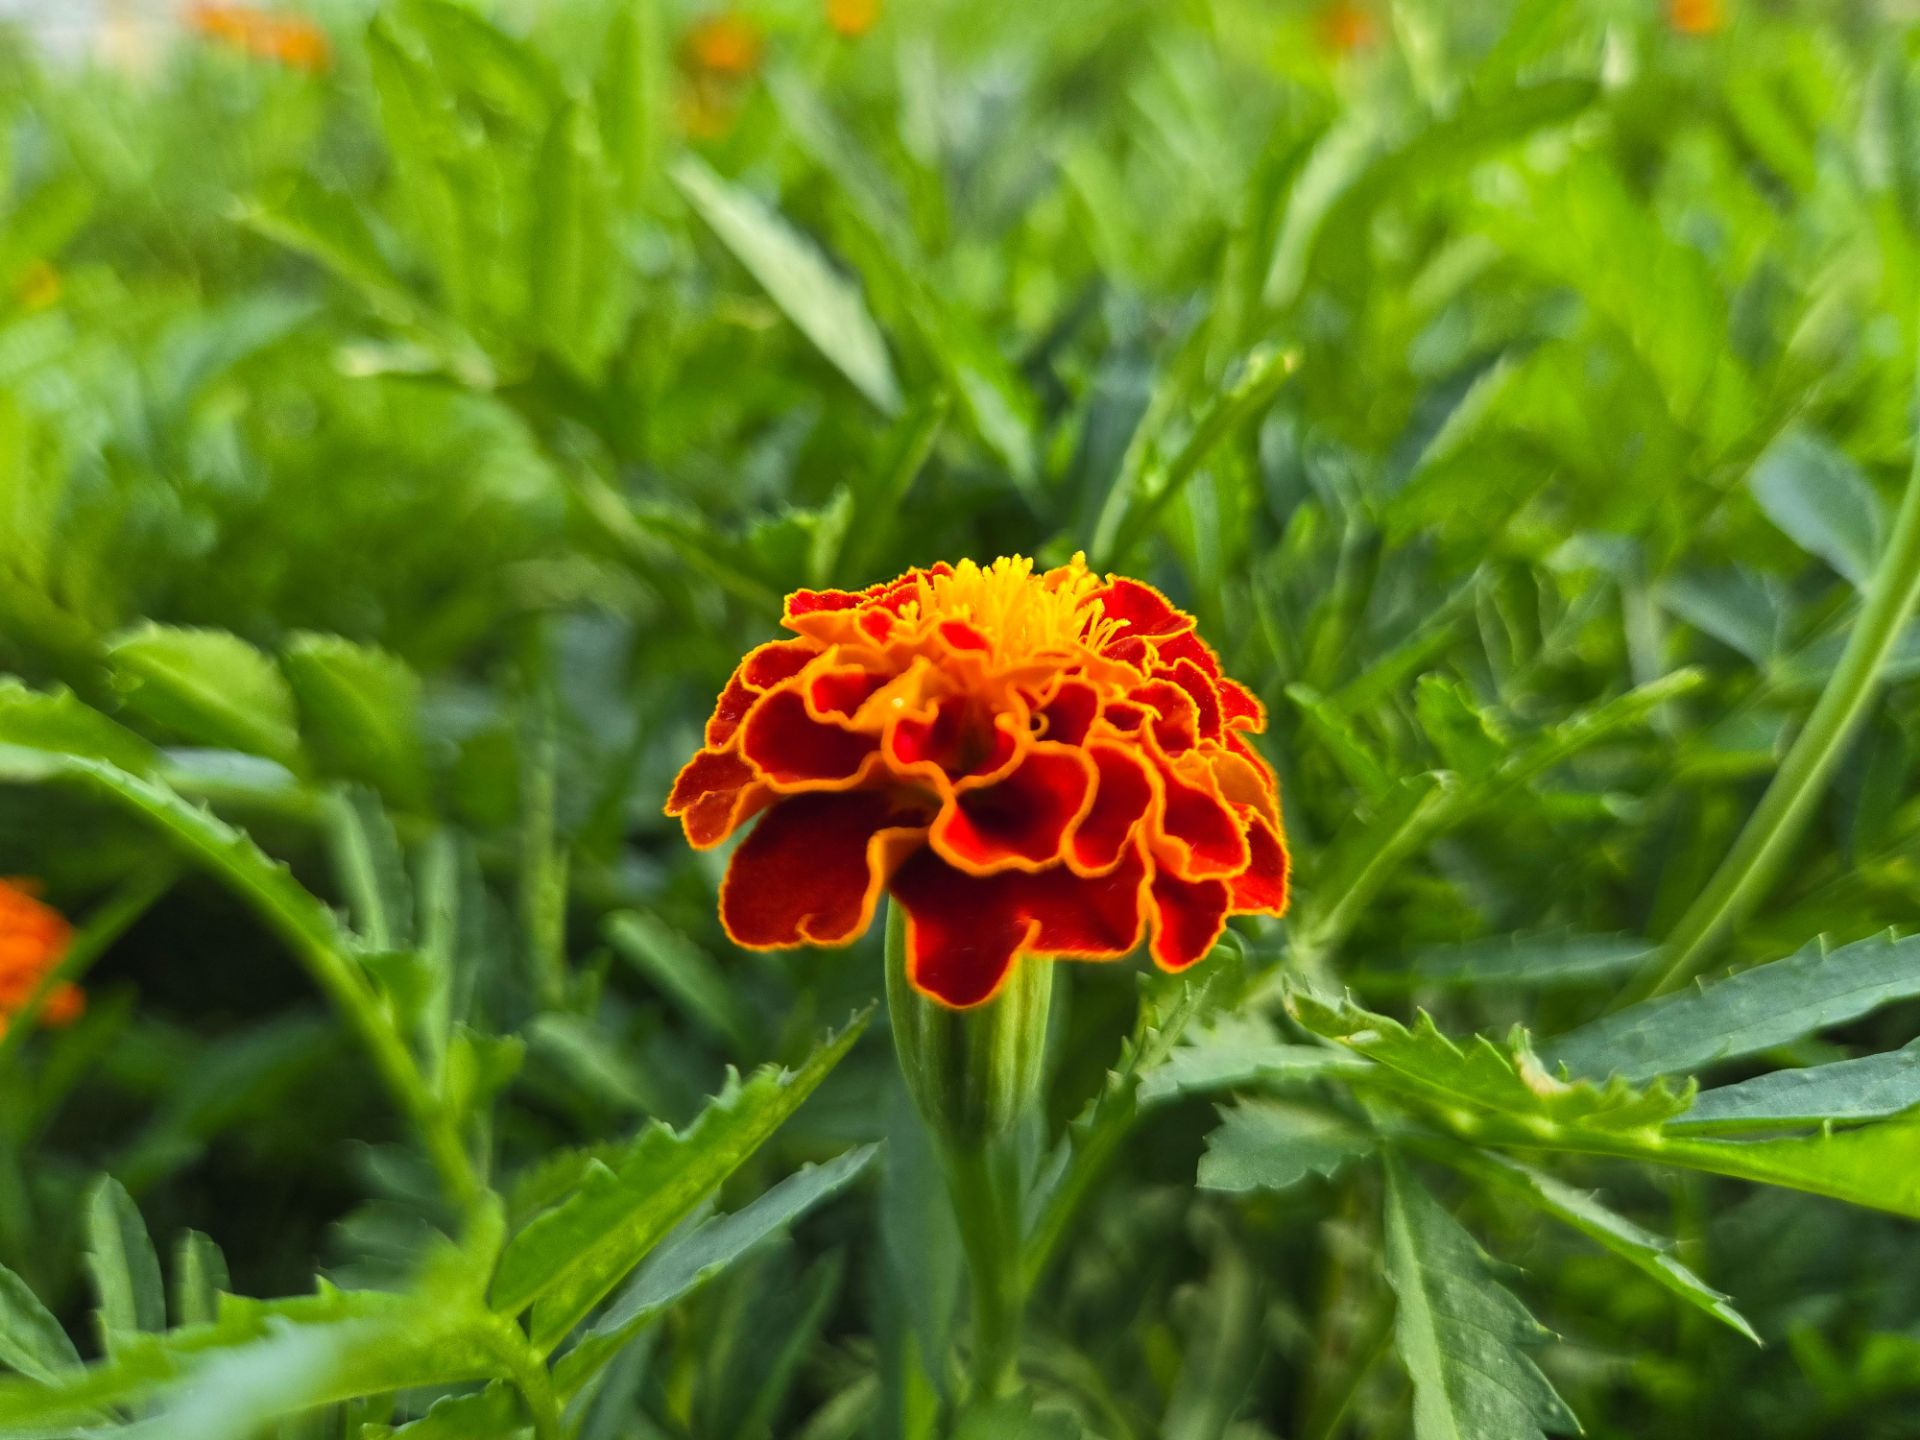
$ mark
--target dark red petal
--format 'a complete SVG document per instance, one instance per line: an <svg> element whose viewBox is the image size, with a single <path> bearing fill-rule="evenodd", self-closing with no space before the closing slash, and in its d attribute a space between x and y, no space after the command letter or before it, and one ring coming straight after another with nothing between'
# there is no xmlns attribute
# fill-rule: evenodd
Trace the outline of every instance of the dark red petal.
<svg viewBox="0 0 1920 1440"><path fill-rule="evenodd" d="M769 690L798 674L808 663L823 652L816 643L805 639L771 641L758 647L743 660L737 673L747 685L762 692Z"/></svg>
<svg viewBox="0 0 1920 1440"><path fill-rule="evenodd" d="M1155 875L1151 885L1154 931L1150 952L1157 965L1169 971L1183 970L1205 956L1225 931L1230 896L1227 883L1217 879L1186 881L1163 871Z"/></svg>
<svg viewBox="0 0 1920 1440"><path fill-rule="evenodd" d="M1013 868L1033 869L1061 859L1069 830L1091 805L1094 777L1093 765L1082 751L1041 742L1033 744L1004 777L988 785L961 791L936 818L930 834L931 844L950 865L978 874Z"/></svg>
<svg viewBox="0 0 1920 1440"><path fill-rule="evenodd" d="M1164 801L1161 828L1164 836L1157 851L1178 873L1190 879L1234 874L1246 867L1249 857L1247 838L1233 810L1216 792L1167 769L1161 770Z"/></svg>
<svg viewBox="0 0 1920 1440"><path fill-rule="evenodd" d="M1126 850L1119 865L1099 876L1082 876L1060 867L1015 876L1021 911L1039 920L1040 927L1030 944L1036 954L1082 958L1116 958L1129 954L1139 945L1146 922L1144 893L1147 865L1137 846Z"/></svg>
<svg viewBox="0 0 1920 1440"><path fill-rule="evenodd" d="M760 646L743 659L720 696L706 729L706 744L713 749L723 748L730 742L744 718L761 694L796 674L821 652L809 641L776 641Z"/></svg>
<svg viewBox="0 0 1920 1440"><path fill-rule="evenodd" d="M864 701L885 684L889 677L854 667L841 667L823 670L810 676L804 682L808 709L813 716L823 719L841 718L851 719Z"/></svg>
<svg viewBox="0 0 1920 1440"><path fill-rule="evenodd" d="M1073 676L1062 679L1053 694L1038 711L1045 721L1044 738L1071 746L1082 744L1100 708L1099 693L1092 684Z"/></svg>
<svg viewBox="0 0 1920 1440"><path fill-rule="evenodd" d="M1194 703L1198 738L1218 740L1222 737L1223 721L1221 702L1212 680L1200 666L1184 657L1168 670L1159 673L1187 693Z"/></svg>
<svg viewBox="0 0 1920 1440"><path fill-rule="evenodd" d="M1249 867L1230 881L1232 912L1237 913L1255 913L1284 914L1288 900L1289 860L1284 844L1275 828L1261 815L1247 811L1247 834L1251 856Z"/></svg>
<svg viewBox="0 0 1920 1440"><path fill-rule="evenodd" d="M1073 831L1069 862L1082 873L1093 874L1109 869L1127 852L1137 827L1150 810L1154 796L1153 772L1128 747L1096 743L1086 749L1098 775L1093 805Z"/></svg>
<svg viewBox="0 0 1920 1440"><path fill-rule="evenodd" d="M864 602L861 595L832 589L820 591L802 590L793 593L787 597L785 614L788 619L825 611L839 611L855 608Z"/></svg>
<svg viewBox="0 0 1920 1440"><path fill-rule="evenodd" d="M1004 982L1015 956L1040 926L1020 913L1012 903L1011 875L971 876L949 866L930 850L922 850L908 859L894 875L889 889L908 914L907 974L915 988L953 1007L968 1007L990 1000Z"/></svg>
<svg viewBox="0 0 1920 1440"><path fill-rule="evenodd" d="M951 619L940 622L938 632L949 647L956 650L971 651L987 651L991 646L986 636L972 624L962 620Z"/></svg>
<svg viewBox="0 0 1920 1440"><path fill-rule="evenodd" d="M861 632L870 640L877 644L884 642L892 630L895 623L895 617L887 611L880 609L871 609L862 613L856 623Z"/></svg>
<svg viewBox="0 0 1920 1440"><path fill-rule="evenodd" d="M1175 607L1154 588L1134 580L1118 577L1105 589L1094 594L1091 598L1102 605L1106 617L1124 622L1123 635L1138 636L1157 636L1175 633L1192 628L1194 621Z"/></svg>
<svg viewBox="0 0 1920 1440"><path fill-rule="evenodd" d="M1199 741L1199 719L1197 706L1186 690L1168 680L1155 680L1134 690L1132 698L1153 710L1152 729L1155 737L1167 754L1177 754L1193 748Z"/></svg>
<svg viewBox="0 0 1920 1440"><path fill-rule="evenodd" d="M678 775L666 807L666 815L680 817L689 843L703 851L719 844L764 803L753 768L735 751L701 750L688 763Z"/></svg>
<svg viewBox="0 0 1920 1440"><path fill-rule="evenodd" d="M855 782L878 752L878 741L874 736L853 733L837 725L813 719L797 689L787 688L768 694L751 712L741 732L741 750L771 784L783 788L839 788Z"/></svg>
<svg viewBox="0 0 1920 1440"><path fill-rule="evenodd" d="M846 942L865 930L893 860L917 832L884 794L862 791L803 795L784 798L771 809L733 855L721 889L720 917L728 934L738 945L759 949Z"/></svg>
<svg viewBox="0 0 1920 1440"><path fill-rule="evenodd" d="M1183 659L1192 661L1212 680L1222 679L1222 671L1217 657L1209 646L1192 630L1156 641L1156 647L1164 664L1172 665Z"/></svg>
<svg viewBox="0 0 1920 1440"><path fill-rule="evenodd" d="M930 713L905 715L891 725L885 741L889 759L901 768L923 765L937 766L943 771L957 758L966 706L962 697L948 696L933 702Z"/></svg>
<svg viewBox="0 0 1920 1440"><path fill-rule="evenodd" d="M1266 728L1267 717L1264 706L1250 690L1232 679L1221 678L1218 686L1227 723L1230 727L1245 729L1258 733Z"/></svg>

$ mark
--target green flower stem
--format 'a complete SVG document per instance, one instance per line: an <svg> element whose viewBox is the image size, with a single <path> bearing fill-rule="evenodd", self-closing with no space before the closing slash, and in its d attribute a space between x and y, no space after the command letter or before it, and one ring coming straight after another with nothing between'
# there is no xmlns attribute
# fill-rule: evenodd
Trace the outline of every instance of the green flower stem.
<svg viewBox="0 0 1920 1440"><path fill-rule="evenodd" d="M994 1000L966 1010L955 1010L917 992L907 977L905 915L900 906L891 906L887 931L887 983L890 1018L902 1072L917 1109L936 1141L969 1268L973 1306L972 1379L976 1395L1000 1396L1013 1386L1021 1320L1027 1293L1021 1211L1023 1180L1015 1140L1018 1124L1034 1104L1040 1089L1053 973L1052 962L1034 956L1021 959Z"/></svg>
<svg viewBox="0 0 1920 1440"><path fill-rule="evenodd" d="M1717 872L1679 921L1649 970L1628 993L1630 1000L1665 993L1700 975L1730 931L1749 915L1777 876L1847 746L1864 719L1887 660L1920 599L1920 449L1918 445L1894 531L1871 580L1867 598L1840 661L1772 783Z"/></svg>

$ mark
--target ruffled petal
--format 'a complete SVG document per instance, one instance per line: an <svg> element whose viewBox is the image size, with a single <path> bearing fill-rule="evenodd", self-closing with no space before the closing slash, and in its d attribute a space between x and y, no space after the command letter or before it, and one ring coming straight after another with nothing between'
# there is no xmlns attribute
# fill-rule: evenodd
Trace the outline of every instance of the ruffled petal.
<svg viewBox="0 0 1920 1440"><path fill-rule="evenodd" d="M879 739L813 718L797 686L791 685L766 695L752 711L741 731L741 751L774 789L783 792L844 789L860 782L878 763Z"/></svg>
<svg viewBox="0 0 1920 1440"><path fill-rule="evenodd" d="M1178 634L1156 640L1155 646L1163 664L1171 666L1183 659L1193 661L1210 680L1219 681L1222 677L1222 670L1217 656L1195 631L1189 630Z"/></svg>
<svg viewBox="0 0 1920 1440"><path fill-rule="evenodd" d="M707 724L705 735L707 746L716 749L725 748L761 694L796 675L820 653L815 645L805 640L771 641L755 649L740 664L724 689Z"/></svg>
<svg viewBox="0 0 1920 1440"><path fill-rule="evenodd" d="M1192 882L1162 871L1154 876L1150 888L1153 916L1153 936L1150 952L1155 963L1167 971L1183 970L1205 956L1224 933L1230 902L1229 884L1216 878Z"/></svg>
<svg viewBox="0 0 1920 1440"><path fill-rule="evenodd" d="M1070 676L1062 679L1037 713L1044 721L1044 737L1049 740L1070 745L1079 745L1085 742L1088 733L1100 710L1099 691L1087 681Z"/></svg>
<svg viewBox="0 0 1920 1440"><path fill-rule="evenodd" d="M943 808L930 833L930 843L948 863L971 873L984 874L1006 869L1036 869L1062 859L1068 833L1092 806L1096 774L1093 763L1080 749L1036 741L1002 779L992 784L962 790Z"/></svg>
<svg viewBox="0 0 1920 1440"><path fill-rule="evenodd" d="M1247 812L1247 834L1251 859L1248 867L1229 881L1231 910L1239 914L1264 913L1278 916L1285 912L1289 896L1289 857L1277 829L1258 813Z"/></svg>
<svg viewBox="0 0 1920 1440"><path fill-rule="evenodd" d="M1138 826L1146 819L1156 797L1155 772L1128 747L1107 742L1089 745L1086 753L1096 769L1097 779L1093 804L1073 830L1068 855L1069 865L1084 875L1100 874L1114 867L1130 851Z"/></svg>
<svg viewBox="0 0 1920 1440"><path fill-rule="evenodd" d="M962 1008L986 1002L999 990L1018 954L1104 960L1125 956L1137 947L1145 931L1147 867L1137 852L1108 874L1088 879L1058 867L1035 873L1007 871L981 877L953 868L930 849L914 853L895 874L889 889L908 915L907 977L916 988L948 1005Z"/></svg>
<svg viewBox="0 0 1920 1440"><path fill-rule="evenodd" d="M1199 744L1199 718L1197 706L1186 690L1169 680L1155 680L1137 688L1131 698L1149 710L1151 728L1163 751L1169 754L1178 754L1192 749Z"/></svg>
<svg viewBox="0 0 1920 1440"><path fill-rule="evenodd" d="M733 942L750 949L782 948L803 944L839 945L866 930L888 875L925 833L914 815L897 807L890 797L872 792L803 794L783 799L769 811L732 857L720 892L720 916Z"/></svg>
<svg viewBox="0 0 1920 1440"><path fill-rule="evenodd" d="M1141 582L1116 576L1106 588L1093 594L1093 600L1100 604L1107 618L1122 622L1120 637L1148 637L1172 634L1193 628L1194 620L1177 609L1156 589Z"/></svg>
<svg viewBox="0 0 1920 1440"><path fill-rule="evenodd" d="M1014 959L1039 928L1039 922L1020 913L1011 902L1009 875L974 876L950 867L931 850L922 850L908 859L895 874L889 889L907 913L907 975L914 988L948 1005L961 1009L991 1000L1004 982Z"/></svg>
<svg viewBox="0 0 1920 1440"><path fill-rule="evenodd" d="M1202 767L1189 769L1184 775L1171 766L1161 769L1163 800L1160 836L1155 848L1157 857L1176 874L1191 880L1236 874L1249 863L1248 840L1234 811L1218 792L1210 773Z"/></svg>
<svg viewBox="0 0 1920 1440"><path fill-rule="evenodd" d="M1223 730L1223 718L1221 701L1213 682L1203 669L1191 660L1184 658L1160 674L1186 693L1194 703L1196 735L1199 739L1220 740Z"/></svg>
<svg viewBox="0 0 1920 1440"><path fill-rule="evenodd" d="M697 753L679 773L664 811L668 816L680 818L688 841L696 850L710 849L726 840L740 824L763 807L771 793L757 783L756 771L735 750L703 750Z"/></svg>
<svg viewBox="0 0 1920 1440"><path fill-rule="evenodd" d="M1229 727L1258 733L1264 731L1267 725L1267 714L1264 706L1251 690L1235 681L1222 677L1218 683L1225 718Z"/></svg>

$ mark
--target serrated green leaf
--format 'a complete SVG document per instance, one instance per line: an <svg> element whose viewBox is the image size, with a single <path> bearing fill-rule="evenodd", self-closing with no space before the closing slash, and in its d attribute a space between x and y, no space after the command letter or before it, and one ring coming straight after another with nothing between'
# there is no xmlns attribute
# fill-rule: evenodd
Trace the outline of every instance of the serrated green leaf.
<svg viewBox="0 0 1920 1440"><path fill-rule="evenodd" d="M80 1367L81 1359L65 1330L22 1279L5 1267L0 1265L0 1364L36 1381L52 1381L59 1373Z"/></svg>
<svg viewBox="0 0 1920 1440"><path fill-rule="evenodd" d="M1292 1044L1278 1040L1269 1022L1231 1015L1216 1020L1198 1034L1192 1034L1168 1053L1163 1061L1145 1072L1137 1090L1141 1106L1165 1103L1180 1097L1254 1085L1304 1084L1325 1076L1365 1071L1366 1062L1330 1047Z"/></svg>
<svg viewBox="0 0 1920 1440"><path fill-rule="evenodd" d="M585 377L598 377L626 319L626 269L618 252L614 230L613 181L591 116L583 105L569 102L556 110L541 146L535 169L538 224L527 227L531 326L550 352Z"/></svg>
<svg viewBox="0 0 1920 1440"><path fill-rule="evenodd" d="M1543 1433L1578 1433L1578 1422L1526 1352L1549 1336L1510 1292L1496 1282L1484 1251L1437 1200L1397 1162L1389 1162L1385 1200L1387 1277L1398 1299L1394 1340L1414 1386L1413 1425L1416 1440L1538 1440Z"/></svg>
<svg viewBox="0 0 1920 1440"><path fill-rule="evenodd" d="M1829 952L1818 941L1792 956L1739 972L1728 978L1632 1006L1548 1041L1542 1049L1547 1059L1581 1075L1616 1075L1635 1081L1696 1071L1723 1060L1757 1053L1865 1015L1882 1005L1920 995L1920 937L1896 938L1888 933Z"/></svg>
<svg viewBox="0 0 1920 1440"><path fill-rule="evenodd" d="M1595 1195L1577 1190L1542 1172L1489 1152L1480 1152L1461 1167L1517 1193L1542 1212L1574 1228L1694 1306L1759 1344L1759 1336L1731 1304L1730 1297L1710 1286L1675 1256L1672 1242L1640 1226L1602 1204Z"/></svg>
<svg viewBox="0 0 1920 1440"><path fill-rule="evenodd" d="M0 677L0 744L101 759L133 773L150 774L158 762L158 752L149 742L66 691L35 692L11 677Z"/></svg>
<svg viewBox="0 0 1920 1440"><path fill-rule="evenodd" d="M903 405L885 341L856 285L834 269L815 244L763 201L726 181L692 155L682 155L670 168L670 175L689 202L807 338L883 412L895 416Z"/></svg>
<svg viewBox="0 0 1920 1440"><path fill-rule="evenodd" d="M418 724L422 688L420 680L406 663L390 653L331 636L303 633L293 637L282 652L281 666L298 706L302 734L319 764L330 773L368 783L402 805L421 807L426 803L427 777Z"/></svg>
<svg viewBox="0 0 1920 1440"><path fill-rule="evenodd" d="M578 1345L569 1352L555 1376L562 1394L570 1393L623 1346L646 1323L769 1238L786 1230L801 1216L839 1192L865 1171L879 1147L869 1144L847 1152L826 1164L801 1168L737 1211L681 1227L651 1254Z"/></svg>
<svg viewBox="0 0 1920 1440"><path fill-rule="evenodd" d="M131 1335L161 1331L166 1327L165 1298L159 1262L146 1227L134 1202L119 1181L103 1174L89 1191L86 1217L87 1267L97 1301L97 1321L103 1346L110 1355L116 1353Z"/></svg>
<svg viewBox="0 0 1920 1440"><path fill-rule="evenodd" d="M1691 1111L1671 1124L1674 1130L1712 1133L1830 1123L1850 1123L1889 1118L1920 1106L1920 1039L1900 1050L1799 1069L1782 1070L1700 1092Z"/></svg>
<svg viewBox="0 0 1920 1440"><path fill-rule="evenodd" d="M1220 1125L1208 1135L1198 1171L1198 1184L1202 1189L1231 1192L1285 1189L1314 1174L1329 1178L1351 1160L1372 1152L1374 1139L1343 1118L1324 1111L1272 1101L1252 1100L1222 1109Z"/></svg>
<svg viewBox="0 0 1920 1440"><path fill-rule="evenodd" d="M293 693L271 659L239 637L223 631L146 624L121 633L108 643L117 683L124 687L128 708L192 743L260 755L297 768L300 752Z"/></svg>
<svg viewBox="0 0 1920 1440"><path fill-rule="evenodd" d="M1516 1028L1502 1045L1478 1035L1458 1043L1440 1032L1426 1011L1420 1012L1412 1029L1346 1001L1333 1006L1309 994L1296 992L1288 998L1288 1008L1300 1025L1376 1062L1378 1070L1354 1077L1355 1083L1378 1084L1431 1105L1467 1108L1546 1127L1569 1125L1602 1132L1654 1129L1689 1107L1693 1091L1691 1084L1678 1092L1662 1083L1638 1090L1617 1075L1604 1084L1556 1079L1532 1051L1524 1032Z"/></svg>
<svg viewBox="0 0 1920 1440"><path fill-rule="evenodd" d="M1393 984L1467 989L1548 990L1594 984L1630 974L1654 949L1647 941L1629 936L1590 936L1569 933L1546 935L1518 935L1461 945L1418 949L1405 970L1365 974L1366 985Z"/></svg>
<svg viewBox="0 0 1920 1440"><path fill-rule="evenodd" d="M490 1302L497 1311L513 1315L538 1302L531 1330L536 1344L550 1347L571 1331L612 1288L791 1115L845 1054L866 1025L865 1015L822 1044L801 1068L788 1072L769 1067L730 1085L680 1134L662 1124L651 1125L609 1161L605 1172L529 1222L508 1244L491 1285Z"/></svg>

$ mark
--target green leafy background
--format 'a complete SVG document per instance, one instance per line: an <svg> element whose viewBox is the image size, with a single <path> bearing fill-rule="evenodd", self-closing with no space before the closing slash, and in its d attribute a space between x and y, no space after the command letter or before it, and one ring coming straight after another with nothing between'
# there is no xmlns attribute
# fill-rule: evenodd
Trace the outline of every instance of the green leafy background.
<svg viewBox="0 0 1920 1440"><path fill-rule="evenodd" d="M865 34L839 34L817 0L742 0L759 45L749 74L700 72L702 10L671 0L315 5L331 59L311 74L185 28L80 61L0 36L0 873L35 876L80 929L63 971L91 996L80 1023L0 1040L0 1434L204 1437L995 1437L1800 1437L1920 1435L1920 623L1920 499L1909 498L1920 330L1920 57L1906 0L1378 0L892 0ZM1062 967L1044 1117L1031 1124L1022 1274L1031 1297L1016 1394L969 1398L960 1244L879 1022L879 935L839 952L739 953L714 920L720 857L692 855L659 807L724 678L795 587L865 583L938 558L1078 552L1161 585L1267 704L1296 865L1292 914L1243 925L1187 980L1128 964Z"/></svg>

